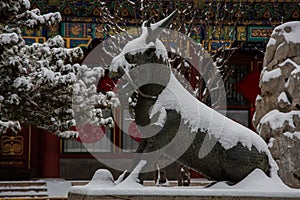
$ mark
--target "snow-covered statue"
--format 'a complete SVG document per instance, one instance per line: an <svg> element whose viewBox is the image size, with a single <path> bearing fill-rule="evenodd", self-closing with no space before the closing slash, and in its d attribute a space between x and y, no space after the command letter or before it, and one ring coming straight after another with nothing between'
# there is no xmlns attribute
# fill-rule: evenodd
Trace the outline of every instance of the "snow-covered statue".
<svg viewBox="0 0 300 200"><path fill-rule="evenodd" d="M195 170L216 181L229 181L235 183L240 181L257 168L261 169L264 173L270 176L276 175L278 170L277 166L272 157L264 140L254 132L239 124L227 118L199 101L185 89L173 74L169 63L167 51L162 42L157 38L163 28L169 25L176 12L174 12L166 18L154 24L148 22L144 22L142 28L142 34L137 38L131 41L126 45L121 53L113 59L110 68L113 76L122 77L122 85L119 89L118 93L120 100L123 104L127 103L128 99L133 99L135 94L136 101L133 108L135 121L143 135L143 138L136 152L141 153L141 158L147 160L147 163L154 165L163 151L165 156L174 159L186 166ZM137 93L131 93L132 89ZM157 152L157 157L153 156Z"/></svg>

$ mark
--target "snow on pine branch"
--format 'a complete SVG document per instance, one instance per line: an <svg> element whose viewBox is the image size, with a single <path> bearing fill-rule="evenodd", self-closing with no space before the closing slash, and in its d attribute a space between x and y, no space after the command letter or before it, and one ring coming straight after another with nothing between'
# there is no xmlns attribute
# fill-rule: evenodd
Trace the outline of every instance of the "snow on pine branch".
<svg viewBox="0 0 300 200"><path fill-rule="evenodd" d="M30 7L30 2L27 0L5 0L0 2L0 12L1 16L0 20L0 24L9 24L10 27L26 26L32 28L37 27L43 25L52 25L57 23L61 21L61 16L59 12L42 15L39 9L28 10Z"/></svg>
<svg viewBox="0 0 300 200"><path fill-rule="evenodd" d="M99 79L99 75L103 76L104 72L103 68L97 67L93 68L89 68L83 64L78 71L79 78L77 82L73 86L73 98L72 96L73 104L73 109L75 114L75 118L78 123L83 124L87 123L95 125L103 125L111 127L113 126L113 122L112 118L104 119L102 113L102 109L108 109L112 107L115 107L119 105L119 101L114 92L106 92L106 94L98 93L97 94L95 84Z"/></svg>
<svg viewBox="0 0 300 200"><path fill-rule="evenodd" d="M62 20L61 16L59 12L44 14L46 15L41 15L40 11L39 9L36 9L32 10L28 10L25 12L15 17L18 19L18 23L17 24L26 26L30 28L33 28L40 25L50 25L50 26L60 22Z"/></svg>
<svg viewBox="0 0 300 200"><path fill-rule="evenodd" d="M78 64L83 57L83 51L79 48L66 49L63 37L59 36L48 39L45 43L39 44L26 45L20 34L22 25L33 27L39 26L44 24L49 25L59 22L61 18L59 13L50 13L43 16L37 8L29 12L30 3L26 0L5 0L0 2L0 14L4 14L0 20L0 120L0 134L5 133L9 129L13 132L19 132L21 125L32 125L49 131L63 137L77 137L78 133L70 128L76 126L82 117L86 117L86 121L94 124L101 125L113 126L113 120L110 118L105 119L102 114L101 109L110 108L118 104L118 100L113 92L108 92L104 95L96 92L96 85L104 71L101 67L92 68ZM78 118L76 114L81 113L83 110L85 114Z"/></svg>
<svg viewBox="0 0 300 200"><path fill-rule="evenodd" d="M16 15L16 14L21 12L30 8L30 4L29 0L2 0L0 3L0 14L4 14L0 16L10 15L11 16Z"/></svg>
<svg viewBox="0 0 300 200"><path fill-rule="evenodd" d="M19 122L17 121L1 121L0 119L0 133L4 133L9 129L13 131L13 132L17 132L21 130L21 127Z"/></svg>
<svg viewBox="0 0 300 200"><path fill-rule="evenodd" d="M18 43L20 38L19 37L16 33L4 33L0 35L0 46L6 45L11 44L9 45L14 45Z"/></svg>

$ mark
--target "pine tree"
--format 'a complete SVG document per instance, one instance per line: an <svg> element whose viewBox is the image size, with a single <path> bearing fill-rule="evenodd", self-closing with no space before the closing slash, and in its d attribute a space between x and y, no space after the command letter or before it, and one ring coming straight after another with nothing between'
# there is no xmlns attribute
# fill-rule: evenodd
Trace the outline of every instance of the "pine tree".
<svg viewBox="0 0 300 200"><path fill-rule="evenodd" d="M30 4L28 0L5 0L0 2L0 48L0 135L9 131L16 133L21 130L21 125L32 125L49 131L63 137L75 137L79 134L75 131L69 129L79 123L92 123L96 125L113 125L112 118L105 119L102 117L101 108L110 107L118 101L110 91L106 95L96 93L96 82L103 75L104 71L101 67L89 68L87 66L78 64L83 57L83 51L79 48L68 49L64 47L64 41L62 37L58 36L48 39L44 44L36 43L27 46L21 35L21 28L24 27L35 29L44 25L52 25L61 21L61 16L59 12L42 15L39 9L29 10Z"/></svg>

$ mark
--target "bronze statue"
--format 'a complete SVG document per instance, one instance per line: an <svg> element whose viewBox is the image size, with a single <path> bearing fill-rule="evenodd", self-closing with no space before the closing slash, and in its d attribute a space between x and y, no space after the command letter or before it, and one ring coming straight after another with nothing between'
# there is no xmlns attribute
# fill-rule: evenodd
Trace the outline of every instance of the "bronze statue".
<svg viewBox="0 0 300 200"><path fill-rule="evenodd" d="M120 101L128 105L128 98L132 98L135 94L136 103L133 108L133 114L137 125L144 136L138 147L137 152L146 154L150 152L164 151L166 157L173 158L180 154L179 158L174 158L181 164L199 172L209 178L216 181L227 181L235 183L240 181L255 169L259 168L265 173L270 176L278 170L274 160L271 156L265 143L257 134L246 128L226 118L204 105L194 99L191 101L195 103L195 108L199 113L198 125L193 126L193 119L188 120L188 114L184 114L183 110L170 107L171 103L164 101L158 99L164 94L166 89L171 84L181 87L180 84L173 75L168 60L167 53L162 53L163 44L157 38L163 28L168 26L176 14L176 10L166 18L155 24L144 22L142 29L142 35L138 38L128 43L124 48L122 53L113 59L110 69L113 76L123 77L122 84L118 92ZM222 121L216 120L212 122L212 129L202 125L201 120L204 120L205 112L214 116ZM164 124L156 125L160 117L159 112L153 114L152 112L159 100L165 116ZM218 127L220 123L225 123L221 129L220 135L214 133L214 126ZM191 97L187 94L180 98L185 98L189 101ZM233 145L226 146L226 142L233 142ZM185 99L181 99L178 103L184 103ZM155 163L157 158L150 161ZM136 93L130 93L133 89ZM184 148L184 154L180 151ZM230 134L231 130L234 134Z"/></svg>

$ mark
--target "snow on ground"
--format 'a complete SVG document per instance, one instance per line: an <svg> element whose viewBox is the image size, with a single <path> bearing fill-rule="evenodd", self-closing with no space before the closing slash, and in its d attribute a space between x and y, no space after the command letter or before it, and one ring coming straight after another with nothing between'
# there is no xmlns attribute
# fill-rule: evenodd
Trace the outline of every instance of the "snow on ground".
<svg viewBox="0 0 300 200"><path fill-rule="evenodd" d="M67 197L68 192L71 186L71 181L67 181L63 179L52 178L48 178L46 179L35 180L17 181L2 181L0 182L2 186L0 186L0 200L2 196L3 197L23 197L21 198L36 196L60 197Z"/></svg>
<svg viewBox="0 0 300 200"><path fill-rule="evenodd" d="M112 177L109 171L104 173L100 176L94 176L90 183L84 186L74 186L70 188L69 193L85 195L111 196L118 195L142 195L140 196L148 195L179 196L245 196L290 197L300 197L300 190L290 188L284 184L278 176L268 177L264 172L259 169L255 170L244 179L238 183L232 186L229 185L225 182L219 182L209 187L200 186L182 187L162 187L144 186L138 183L138 175L142 168L147 163L142 159L131 174L122 182L118 184L112 184L116 182L111 179Z"/></svg>
<svg viewBox="0 0 300 200"><path fill-rule="evenodd" d="M70 181L66 181L62 179L47 179L45 180L47 184L48 197L67 197L68 191L69 190L71 186L71 182Z"/></svg>
<svg viewBox="0 0 300 200"><path fill-rule="evenodd" d="M267 197L300 197L300 190L290 188L283 184L281 180L277 177L270 178L264 174L260 169L256 169L243 180L239 183L233 186L230 186L224 182L220 182L210 187L206 188L202 186L180 187L161 187L147 186L143 187L141 184L139 187L133 186L129 183L126 188L124 184L122 187L94 187L96 186L90 187L75 186L70 188L70 192L73 193L87 195L97 195L101 196L110 195L153 195L176 196L253 196L260 197L258 196Z"/></svg>
<svg viewBox="0 0 300 200"><path fill-rule="evenodd" d="M37 192L33 190L29 191L20 191L22 192L8 191L0 192L1 197L12 197L19 196L31 198L29 197L33 196L46 196L49 194L46 192L42 192L44 191L38 192Z"/></svg>

